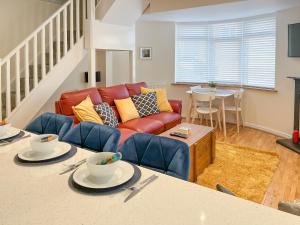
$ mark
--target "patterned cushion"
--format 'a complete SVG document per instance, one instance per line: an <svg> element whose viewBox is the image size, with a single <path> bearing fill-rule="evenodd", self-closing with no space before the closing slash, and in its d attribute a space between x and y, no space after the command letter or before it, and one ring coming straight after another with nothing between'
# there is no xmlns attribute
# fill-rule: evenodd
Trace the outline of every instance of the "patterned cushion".
<svg viewBox="0 0 300 225"><path fill-rule="evenodd" d="M142 117L148 116L153 114L157 114L160 112L157 104L157 100L156 93L150 93L146 94L136 95L132 96L132 100L141 118Z"/></svg>
<svg viewBox="0 0 300 225"><path fill-rule="evenodd" d="M118 126L118 120L115 114L112 109L109 105L108 103L101 103L101 104L94 106L97 113L98 113L102 120L105 125L112 127L114 127L114 128Z"/></svg>

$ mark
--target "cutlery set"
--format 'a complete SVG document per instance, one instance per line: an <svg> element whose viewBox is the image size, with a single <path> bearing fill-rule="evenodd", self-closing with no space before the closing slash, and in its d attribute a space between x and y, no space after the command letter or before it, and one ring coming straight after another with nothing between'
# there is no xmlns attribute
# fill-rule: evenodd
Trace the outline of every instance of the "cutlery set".
<svg viewBox="0 0 300 225"><path fill-rule="evenodd" d="M31 137L31 136L29 133L28 135L18 138L16 138L10 141L5 140L1 140L0 142L0 146L6 146L19 141L23 139L25 139Z"/></svg>

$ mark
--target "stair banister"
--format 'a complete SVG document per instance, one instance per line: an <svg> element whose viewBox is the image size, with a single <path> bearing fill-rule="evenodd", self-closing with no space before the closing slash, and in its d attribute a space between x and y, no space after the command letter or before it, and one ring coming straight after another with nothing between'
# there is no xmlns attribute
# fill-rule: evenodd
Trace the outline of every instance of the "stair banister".
<svg viewBox="0 0 300 225"><path fill-rule="evenodd" d="M39 84L39 82L45 78L47 73L51 71L55 65L59 63L62 57L61 48L63 49L63 56L66 56L68 52L81 38L80 23L86 17L85 13L86 7L85 9L86 0L68 0L52 15L36 29L23 41L4 58L0 62L0 85L4 81L5 89L3 84L0 87L0 103L1 107L0 112L0 119L2 119L5 111L5 117L9 117L13 110L17 108L21 103L22 100L30 95L31 87L30 75L33 75L33 88L36 88ZM24 88L21 92L21 65L24 66L22 73L24 76ZM75 14L76 41L74 37L74 12ZM49 54L48 64L49 68L47 70L46 57L46 53ZM31 42L32 44L32 62L30 60ZM12 82L14 82L15 90L11 88ZM5 106L3 106L3 98L5 93ZM82 7L82 17L81 19L80 10L81 5ZM54 53L56 53L56 62L54 62ZM54 43L56 43L56 49L52 48ZM52 29L55 23L55 31ZM2 78L2 74L5 78L5 82ZM68 33L70 30L70 35L68 39ZM62 17L62 27L61 24L61 15ZM12 90L15 95L14 97L12 94ZM45 33L48 28L48 34ZM48 46L48 52L45 51ZM42 77L38 77L40 73ZM62 46L61 45L61 41L63 41ZM61 34L63 35L61 40ZM68 41L70 44L68 47ZM46 42L48 37L48 42Z"/></svg>
<svg viewBox="0 0 300 225"><path fill-rule="evenodd" d="M2 62L1 64L2 60L0 57L0 93L2 93ZM0 120L2 117L2 96L0 99L0 107L1 105L0 110Z"/></svg>

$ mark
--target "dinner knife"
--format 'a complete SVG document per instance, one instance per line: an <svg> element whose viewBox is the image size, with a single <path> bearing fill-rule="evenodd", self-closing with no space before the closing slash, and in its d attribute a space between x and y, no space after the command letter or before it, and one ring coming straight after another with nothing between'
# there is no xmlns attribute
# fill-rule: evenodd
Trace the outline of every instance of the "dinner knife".
<svg viewBox="0 0 300 225"><path fill-rule="evenodd" d="M74 170L86 162L86 159L84 159L80 161L70 166L68 166L70 167L59 174L60 175L62 175L66 173L70 172Z"/></svg>
<svg viewBox="0 0 300 225"><path fill-rule="evenodd" d="M159 177L156 175L151 176L148 180L147 178L147 182L146 182L139 188L135 189L128 195L124 201L124 203L125 203L135 196L136 195L143 189L148 185L157 179Z"/></svg>

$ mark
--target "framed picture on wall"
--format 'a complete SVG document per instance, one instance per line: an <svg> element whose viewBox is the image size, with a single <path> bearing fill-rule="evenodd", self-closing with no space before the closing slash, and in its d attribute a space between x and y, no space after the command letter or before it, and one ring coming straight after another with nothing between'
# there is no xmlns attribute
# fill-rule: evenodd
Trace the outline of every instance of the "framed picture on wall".
<svg viewBox="0 0 300 225"><path fill-rule="evenodd" d="M148 47L141 47L140 50L140 59L145 60L151 60L152 58L152 48Z"/></svg>

